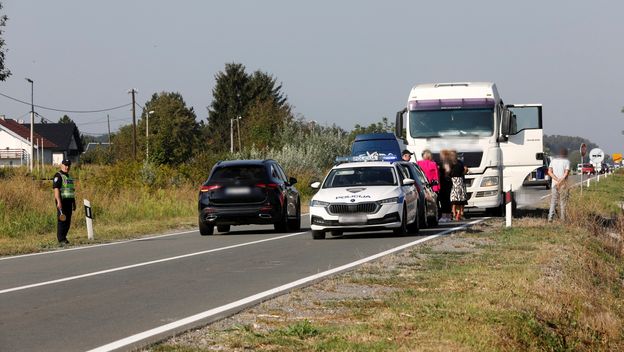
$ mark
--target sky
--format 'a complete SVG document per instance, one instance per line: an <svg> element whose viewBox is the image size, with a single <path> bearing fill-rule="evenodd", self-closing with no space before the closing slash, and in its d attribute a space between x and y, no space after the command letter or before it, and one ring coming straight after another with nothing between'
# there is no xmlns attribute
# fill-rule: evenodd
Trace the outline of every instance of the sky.
<svg viewBox="0 0 624 352"><path fill-rule="evenodd" d="M620 112L624 104L624 19L624 1L462 1L260 1L118 0L96 1L72 0L43 1L25 0L0 0L4 7L1 12L9 17L3 34L7 50L5 64L13 75L0 84L0 93L30 103L30 77L34 82L34 104L61 110L99 110L131 103L130 88L138 90L137 101L142 106L154 92L179 92L200 118L206 121L216 75L229 62L243 63L249 72L260 70L276 76L298 116L329 125L334 123L346 129L378 122L385 116L394 121L395 112L404 108L410 88L417 83L473 81L494 81L505 103L543 103L544 133L585 137L599 145L608 154L624 151L624 114ZM107 112L79 114L68 113L83 133L102 134L107 132L106 115L110 115L112 131L133 121L127 107ZM29 120L30 106L0 96L0 114L9 118ZM55 122L65 113L37 108L39 114Z"/></svg>

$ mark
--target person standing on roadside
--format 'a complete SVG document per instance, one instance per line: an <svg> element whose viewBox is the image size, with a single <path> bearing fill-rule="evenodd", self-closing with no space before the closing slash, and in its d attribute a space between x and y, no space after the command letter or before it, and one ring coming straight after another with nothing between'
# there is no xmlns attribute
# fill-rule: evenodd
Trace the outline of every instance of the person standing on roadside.
<svg viewBox="0 0 624 352"><path fill-rule="evenodd" d="M452 208L453 218L458 221L464 219L464 208L467 203L467 193L465 183L465 175L468 170L462 161L458 159L456 151L451 150L449 154L450 158L450 175L452 183L452 187L450 197Z"/></svg>
<svg viewBox="0 0 624 352"><path fill-rule="evenodd" d="M551 178L552 182L551 191L551 201L548 216L548 222L552 221L555 213L557 202L559 203L560 209L559 216L561 220L565 220L565 210L568 193L568 187L567 183L570 167L570 163L567 157L568 153L567 148L562 148L558 156L552 159L548 169L548 174Z"/></svg>
<svg viewBox="0 0 624 352"><path fill-rule="evenodd" d="M440 185L438 198L440 205L439 212L441 215L439 222L443 223L451 221L451 203L450 196L452 187L452 183L450 175L451 168L450 157L450 151L445 149L440 151L439 175Z"/></svg>
<svg viewBox="0 0 624 352"><path fill-rule="evenodd" d="M62 161L60 171L55 174L53 180L53 186L57 217L57 239L60 245L65 245L69 244L67 236L71 223L72 212L76 209L75 194L75 187L73 178L68 174L71 167L71 160L66 159Z"/></svg>
<svg viewBox="0 0 624 352"><path fill-rule="evenodd" d="M430 184L435 183L431 187L434 192L438 194L440 187L439 173L438 166L432 159L432 153L427 148L421 153L422 160L417 161L417 163L424 173L428 180Z"/></svg>

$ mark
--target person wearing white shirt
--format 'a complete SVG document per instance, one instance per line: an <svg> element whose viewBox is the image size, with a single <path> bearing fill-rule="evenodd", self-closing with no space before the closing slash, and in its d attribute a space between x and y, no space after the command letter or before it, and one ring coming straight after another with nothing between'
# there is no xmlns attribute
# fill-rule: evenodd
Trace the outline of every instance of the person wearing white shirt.
<svg viewBox="0 0 624 352"><path fill-rule="evenodd" d="M552 180L550 209L548 215L548 222L552 221L555 214L557 202L559 203L560 209L559 216L561 220L565 220L565 210L568 193L568 184L567 184L570 168L570 163L567 157L568 155L567 149L562 148L559 155L552 160L549 166L548 173Z"/></svg>

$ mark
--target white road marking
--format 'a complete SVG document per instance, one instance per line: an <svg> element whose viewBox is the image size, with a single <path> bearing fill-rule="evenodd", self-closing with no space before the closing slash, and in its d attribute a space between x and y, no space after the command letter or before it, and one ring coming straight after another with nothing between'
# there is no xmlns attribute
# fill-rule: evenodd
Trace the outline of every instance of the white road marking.
<svg viewBox="0 0 624 352"><path fill-rule="evenodd" d="M140 263L89 273L53 280L1 290L0 289L0 294L18 291L22 290L65 282L99 275L126 270L144 266L166 262L191 257L226 250L250 245L292 237L307 233L308 232L300 232L249 242L223 247L197 252L187 254Z"/></svg>
<svg viewBox="0 0 624 352"><path fill-rule="evenodd" d="M42 252L11 256L4 257L0 257L0 261L5 260L15 259L33 256L44 255L56 254L63 253L70 251L82 250L100 247L123 244L128 243L148 240L167 237L191 233L197 233L199 230L190 230L188 231L178 232L174 233L144 237L126 240L123 240L107 243L91 245L86 245L78 247L74 247L50 251ZM302 216L309 215L309 213L304 213L300 215Z"/></svg>
<svg viewBox="0 0 624 352"><path fill-rule="evenodd" d="M145 339L210 317L227 311L236 308L282 293L294 288L314 281L352 268L365 263L439 237L449 233L463 229L488 219L490 218L482 218L463 225L448 229L440 233L423 238L379 253L332 269L285 284L263 292L258 293L222 306L211 309L182 319L124 338L90 350L89 352L97 352L112 351L138 342Z"/></svg>

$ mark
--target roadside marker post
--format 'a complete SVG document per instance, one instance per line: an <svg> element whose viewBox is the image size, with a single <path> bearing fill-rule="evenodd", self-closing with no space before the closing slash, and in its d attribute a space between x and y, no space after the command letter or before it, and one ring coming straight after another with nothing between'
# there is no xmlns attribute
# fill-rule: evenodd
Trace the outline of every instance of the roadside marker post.
<svg viewBox="0 0 624 352"><path fill-rule="evenodd" d="M591 187L590 186L590 180L591 180L589 176L588 175L587 184L587 188Z"/></svg>
<svg viewBox="0 0 624 352"><path fill-rule="evenodd" d="M86 221L88 240L94 240L93 221L93 216L91 207L90 203L87 199L83 199Z"/></svg>
<svg viewBox="0 0 624 352"><path fill-rule="evenodd" d="M506 210L505 208L506 222L506 227L511 227L512 225L512 205L513 195L511 190L512 188L510 184L507 192L505 192L505 204Z"/></svg>

